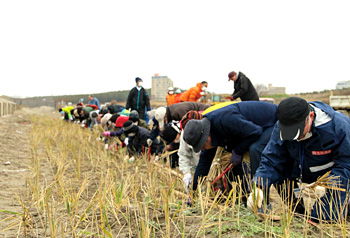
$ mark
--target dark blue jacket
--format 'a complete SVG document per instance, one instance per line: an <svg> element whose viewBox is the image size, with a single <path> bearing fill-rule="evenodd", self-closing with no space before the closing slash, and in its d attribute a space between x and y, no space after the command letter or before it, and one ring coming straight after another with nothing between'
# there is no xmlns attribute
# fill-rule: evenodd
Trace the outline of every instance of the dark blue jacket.
<svg viewBox="0 0 350 238"><path fill-rule="evenodd" d="M321 102L309 102L326 113L333 119L330 121L317 127L312 126L312 137L306 140L298 142L296 141L281 141L279 134L279 125L277 121L270 140L262 154L262 159L254 177L254 181L263 181L263 185L268 188L272 184L279 183L287 178L299 178L301 174L302 181L308 183L314 182L320 176L331 170L331 175L340 177L343 188L347 189L349 178L350 180L350 119L343 114L335 111L328 105ZM325 201L330 198L330 191L321 200L327 204L324 208L328 213L323 217L326 219L337 219L337 215L329 216L329 203ZM333 209L340 206L339 195L334 195L335 203ZM341 196L341 205L345 201L346 193L342 191ZM312 216L317 217L317 209L313 209ZM302 168L302 175L300 172L300 164Z"/></svg>
<svg viewBox="0 0 350 238"><path fill-rule="evenodd" d="M277 105L269 103L256 101L246 101L227 105L203 115L210 120L211 127L210 132L213 147L220 146L226 147L227 150L234 150L237 155L242 155L249 150L250 145L256 141L261 135L264 130L274 125L277 120Z"/></svg>

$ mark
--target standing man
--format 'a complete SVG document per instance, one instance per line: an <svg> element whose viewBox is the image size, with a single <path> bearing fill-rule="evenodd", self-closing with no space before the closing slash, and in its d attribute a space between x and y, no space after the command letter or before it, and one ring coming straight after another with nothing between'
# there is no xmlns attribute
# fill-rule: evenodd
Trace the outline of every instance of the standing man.
<svg viewBox="0 0 350 238"><path fill-rule="evenodd" d="M136 87L132 88L129 93L126 104L126 109L130 109L128 111L135 110L139 113L139 118L145 120L145 108L147 108L147 112L151 110L150 106L150 102L148 94L144 88L142 87L143 81L140 77L136 77L135 81L136 83Z"/></svg>
<svg viewBox="0 0 350 238"><path fill-rule="evenodd" d="M185 102L189 101L196 102L200 99L200 97L204 95L206 90L208 86L208 83L205 81L200 82L202 83L197 83L196 86L189 89L183 93L182 94L180 98L180 102Z"/></svg>
<svg viewBox="0 0 350 238"><path fill-rule="evenodd" d="M228 74L228 81L232 80L233 82L234 80L234 91L230 98L231 98L231 102L232 101L238 98L240 98L242 102L243 101L259 101L259 97L256 91L256 90L251 82L248 77L245 76L242 72L238 72L238 74L234 71L233 71Z"/></svg>
<svg viewBox="0 0 350 238"><path fill-rule="evenodd" d="M293 196L293 186L297 182L312 183L316 181L318 177L330 171L330 176L335 176L334 182L339 184L345 191L340 192L332 189L328 189L324 196L317 200L310 215L315 222L319 219L330 220L345 220L347 215L348 209L349 197L347 194L349 190L350 168L350 120L344 114L334 111L332 107L322 102L307 102L303 99L296 97L291 97L281 101L278 107L277 113L279 121L276 124L270 139L262 155L260 165L253 179L260 188L255 190L257 190L255 195L251 193L248 200L248 206L252 208L255 202L261 206L265 192L267 205L269 205L269 189L272 184L277 185L282 185L285 181L289 181L289 186L287 185L287 197L292 205L292 209L296 208L296 212L303 213L298 207L298 199Z"/></svg>
<svg viewBox="0 0 350 238"><path fill-rule="evenodd" d="M92 95L89 96L89 100L88 104L92 105L96 105L98 108L99 110L100 108L100 104L99 100Z"/></svg>
<svg viewBox="0 0 350 238"><path fill-rule="evenodd" d="M208 175L210 168L218 146L224 147L228 151L232 153L230 162L234 164L232 171L235 181L243 181L243 194L246 195L247 191L247 182L245 176L246 169L242 159L243 155L246 151L250 151L250 157L252 169L252 174L254 174L256 168L259 166L261 154L264 148L269 141L272 130L277 119L276 110L277 112L277 105L264 102L241 102L235 103L212 106L216 110L211 110L207 114L203 113L203 120L190 120L187 124L183 134L184 141L193 147L194 152L198 152L202 150L199 162L196 169L193 181L193 190L197 190L198 178Z"/></svg>

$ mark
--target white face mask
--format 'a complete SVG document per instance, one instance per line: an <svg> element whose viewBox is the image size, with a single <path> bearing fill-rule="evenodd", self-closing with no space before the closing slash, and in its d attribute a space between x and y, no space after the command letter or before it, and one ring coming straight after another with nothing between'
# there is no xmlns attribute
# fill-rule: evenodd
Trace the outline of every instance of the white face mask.
<svg viewBox="0 0 350 238"><path fill-rule="evenodd" d="M128 135L129 137L133 137L137 134L135 133L129 133Z"/></svg>
<svg viewBox="0 0 350 238"><path fill-rule="evenodd" d="M167 92L170 94L168 95L171 95L175 92L172 91Z"/></svg>
<svg viewBox="0 0 350 238"><path fill-rule="evenodd" d="M138 85L138 87L142 87L143 83L144 82L139 82Z"/></svg>
<svg viewBox="0 0 350 238"><path fill-rule="evenodd" d="M204 86L203 88L202 86L202 91L204 91L208 88Z"/></svg>

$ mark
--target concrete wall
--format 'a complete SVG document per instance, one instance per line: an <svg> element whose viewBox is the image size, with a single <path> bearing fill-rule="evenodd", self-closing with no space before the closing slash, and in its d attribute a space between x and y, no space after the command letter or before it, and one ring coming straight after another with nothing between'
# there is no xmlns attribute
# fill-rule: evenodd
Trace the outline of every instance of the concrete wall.
<svg viewBox="0 0 350 238"><path fill-rule="evenodd" d="M17 110L19 109L19 105L11 101L4 99L0 98L0 116L9 115L7 114L12 114Z"/></svg>

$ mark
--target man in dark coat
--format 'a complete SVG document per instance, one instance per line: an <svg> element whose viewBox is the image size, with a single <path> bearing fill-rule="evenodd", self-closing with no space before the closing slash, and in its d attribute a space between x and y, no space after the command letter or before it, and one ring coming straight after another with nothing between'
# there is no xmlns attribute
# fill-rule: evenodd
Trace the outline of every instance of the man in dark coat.
<svg viewBox="0 0 350 238"><path fill-rule="evenodd" d="M343 114L335 111L328 105L319 101L309 102L297 97L291 97L283 100L279 105L277 113L279 121L276 124L270 140L261 156L261 162L256 172L253 180L260 187L255 190L256 194L251 194L248 200L248 206L253 207L254 201L262 208L269 204L269 189L272 184L277 184L284 185L286 180L295 182L286 186L288 199L292 200L292 210L296 206L295 211L299 212L303 210L298 208L299 199L292 194L293 188L300 183L312 183L318 180L319 177L330 171L330 176L333 176L333 186L342 188L345 191L339 191L329 188L323 196L316 200L311 213L311 217L314 222L320 219L341 221L345 221L348 213L349 195L350 167L350 119ZM266 197L263 200L264 192Z"/></svg>
<svg viewBox="0 0 350 238"><path fill-rule="evenodd" d="M193 189L197 189L198 178L204 176L208 175L216 150L218 146L224 147L227 151L232 152L231 161L234 165L232 172L229 176L235 175L234 181L243 181L243 194L247 194L248 186L245 176L246 170L246 166L242 161L243 154L249 150L252 168L253 174L259 165L262 151L268 142L274 125L277 120L277 105L264 102L250 102L245 102L233 103L220 107L220 104L214 106L214 110L203 114L203 120L190 120L187 124L183 136L184 141L193 147L194 152L198 152L202 150L199 162L196 169L193 181Z"/></svg>
<svg viewBox="0 0 350 238"><path fill-rule="evenodd" d="M228 74L228 81L232 80L233 82L234 80L234 91L232 95L231 96L231 101L236 100L234 99L240 98L242 102L243 101L259 101L259 98L257 93L256 90L251 82L248 77L241 72L238 72L238 74L234 71L233 71Z"/></svg>
<svg viewBox="0 0 350 238"><path fill-rule="evenodd" d="M127 149L128 147L128 153L133 156L134 155L140 155L144 152L144 148L149 147L150 147L152 155L154 153L158 154L162 152L164 146L158 139L154 140L154 141L151 146L147 146L147 139L149 135L150 131L142 127L135 125L131 120L127 121L123 124L123 130L125 134L126 135L127 135L129 139Z"/></svg>
<svg viewBox="0 0 350 238"><path fill-rule="evenodd" d="M135 79L136 83L136 87L130 90L127 100L126 105L126 109L130 109L128 111L135 110L139 113L139 117L144 120L145 120L145 108L147 108L147 111L150 111L150 102L148 94L144 88L142 86L143 80L138 77Z"/></svg>

